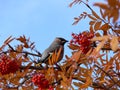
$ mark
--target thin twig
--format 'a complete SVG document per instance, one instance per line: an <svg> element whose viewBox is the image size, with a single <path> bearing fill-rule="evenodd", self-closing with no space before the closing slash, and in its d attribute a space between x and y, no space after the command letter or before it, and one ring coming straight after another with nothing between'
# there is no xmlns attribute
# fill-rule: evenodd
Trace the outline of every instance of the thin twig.
<svg viewBox="0 0 120 90"><path fill-rule="evenodd" d="M108 76L113 82L113 83L118 85L118 86L120 85L116 83L118 82L114 81L114 80L109 74L97 65L94 65L98 68Z"/></svg>
<svg viewBox="0 0 120 90"><path fill-rule="evenodd" d="M23 81L18 85L18 88L23 85L26 81L30 79L32 77L25 76Z"/></svg>
<svg viewBox="0 0 120 90"><path fill-rule="evenodd" d="M41 57L41 53L36 54L25 51L20 52L20 51L15 50L9 43L8 45L12 52L13 51L14 52L27 54L35 56Z"/></svg>

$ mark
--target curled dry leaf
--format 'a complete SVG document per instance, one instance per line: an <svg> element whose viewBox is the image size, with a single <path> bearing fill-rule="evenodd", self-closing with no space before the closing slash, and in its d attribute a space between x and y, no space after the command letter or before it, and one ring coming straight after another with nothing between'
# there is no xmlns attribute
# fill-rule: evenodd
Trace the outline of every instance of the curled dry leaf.
<svg viewBox="0 0 120 90"><path fill-rule="evenodd" d="M96 22L94 26L95 31L96 30L99 30L102 23L101 20L100 22Z"/></svg>
<svg viewBox="0 0 120 90"><path fill-rule="evenodd" d="M88 13L88 17L91 19L96 21L97 19L93 16L89 14Z"/></svg>
<svg viewBox="0 0 120 90"><path fill-rule="evenodd" d="M103 3L94 3L94 6L97 6L103 9L108 9L108 5Z"/></svg>
<svg viewBox="0 0 120 90"><path fill-rule="evenodd" d="M99 41L108 40L109 38L109 36L105 35L104 36L100 37L102 36L96 37L91 39L91 41Z"/></svg>
<svg viewBox="0 0 120 90"><path fill-rule="evenodd" d="M119 47L118 45L119 45L118 37L114 36L113 38L112 36L112 39L110 43L111 47L111 48L113 51L117 51Z"/></svg>
<svg viewBox="0 0 120 90"><path fill-rule="evenodd" d="M78 50L80 47L77 45L73 44L69 44L68 47L73 50Z"/></svg>
<svg viewBox="0 0 120 90"><path fill-rule="evenodd" d="M92 9L92 13L96 18L101 20L101 19L98 14L94 11Z"/></svg>
<svg viewBox="0 0 120 90"><path fill-rule="evenodd" d="M80 58L81 54L81 51L77 51L79 52L74 52L74 53L71 58L72 60L78 62Z"/></svg>
<svg viewBox="0 0 120 90"><path fill-rule="evenodd" d="M104 45L106 41L104 40L101 42L100 43L96 48L96 52L99 52L100 50Z"/></svg>
<svg viewBox="0 0 120 90"><path fill-rule="evenodd" d="M106 23L100 27L101 30L106 31L110 29L110 25L107 23Z"/></svg>

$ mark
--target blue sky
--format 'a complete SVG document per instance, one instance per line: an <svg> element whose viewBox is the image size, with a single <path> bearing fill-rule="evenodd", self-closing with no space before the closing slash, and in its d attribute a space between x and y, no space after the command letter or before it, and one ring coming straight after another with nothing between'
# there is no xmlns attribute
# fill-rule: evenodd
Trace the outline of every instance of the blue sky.
<svg viewBox="0 0 120 90"><path fill-rule="evenodd" d="M45 48L47 48L54 38L60 36L58 37L63 37L70 41L71 37L71 33L74 32L76 33L81 32L84 30L88 30L89 28L89 19L83 20L78 24L74 26L72 26L73 20L74 22L73 18L76 16L79 16L83 11L90 12L88 8L84 5L76 5L71 8L68 6L72 0L0 0L0 46L1 46L4 40L10 36L16 37L20 36L24 34L26 36L31 38L31 41L34 41L38 50L41 52L43 52ZM66 44L65 50L65 54L70 54L70 52ZM92 6L92 4L91 2L99 1L97 0L89 0Z"/></svg>
<svg viewBox="0 0 120 90"><path fill-rule="evenodd" d="M37 49L41 52L43 52L46 47L48 47L55 37L63 37L70 41L71 37L71 33L74 32L80 32L84 30L88 30L89 25L87 24L90 23L86 20L84 20L77 25L76 26L72 26L73 20L74 17L77 16L84 11L89 12L90 12L88 8L86 6L82 5L76 5L71 8L68 6L72 0L46 0L48 1L42 0L0 0L0 40L0 44L8 37L11 35L14 37L17 37L24 34L26 36L31 38L31 40L35 42ZM91 2L94 1L96 0L91 0Z"/></svg>
<svg viewBox="0 0 120 90"><path fill-rule="evenodd" d="M32 41L36 42L36 46L42 53L44 49L49 46L49 45L53 40L55 37L59 37L57 36L63 37L69 40L71 39L71 33L74 32L80 32L83 30L87 30L89 26L87 25L86 26L86 22L88 24L88 21L84 20L77 25L76 26L72 26L73 20L74 17L77 16L84 11L89 12L89 10L86 6L82 5L76 5L71 8L68 7L68 6L72 0L31 0L0 0L0 40L0 44L8 37L11 35L14 37L17 37L24 34L25 35L28 37L30 37ZM96 0L92 0L94 1Z"/></svg>

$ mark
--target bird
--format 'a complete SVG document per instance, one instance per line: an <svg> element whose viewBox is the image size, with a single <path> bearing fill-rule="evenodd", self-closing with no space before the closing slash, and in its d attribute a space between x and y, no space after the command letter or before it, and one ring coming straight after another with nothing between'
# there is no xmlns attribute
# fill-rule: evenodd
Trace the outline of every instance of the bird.
<svg viewBox="0 0 120 90"><path fill-rule="evenodd" d="M63 58L64 52L64 46L66 42L69 42L67 40L61 37L56 37L54 40L47 49L46 48L44 52L43 52L41 57L39 61L38 59L38 63L47 63L48 65L48 61L49 59L47 58L51 57L52 53L56 52L57 54L59 50L61 47L61 51L60 54L58 58L58 62Z"/></svg>

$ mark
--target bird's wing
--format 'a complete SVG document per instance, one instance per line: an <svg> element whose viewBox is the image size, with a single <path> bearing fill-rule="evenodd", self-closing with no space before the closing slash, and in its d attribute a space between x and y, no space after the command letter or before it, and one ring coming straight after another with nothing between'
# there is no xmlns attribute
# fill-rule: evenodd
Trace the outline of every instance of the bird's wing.
<svg viewBox="0 0 120 90"><path fill-rule="evenodd" d="M52 45L46 49L43 53L41 59L37 62L45 62L43 63L47 62L48 58L51 54L52 53L56 50L59 49L60 45L56 45L56 43L53 44L55 45Z"/></svg>
<svg viewBox="0 0 120 90"><path fill-rule="evenodd" d="M39 62L46 62L46 61L50 55L49 51L46 49L43 53L41 59L40 58Z"/></svg>

